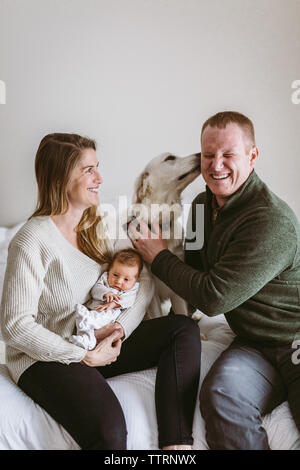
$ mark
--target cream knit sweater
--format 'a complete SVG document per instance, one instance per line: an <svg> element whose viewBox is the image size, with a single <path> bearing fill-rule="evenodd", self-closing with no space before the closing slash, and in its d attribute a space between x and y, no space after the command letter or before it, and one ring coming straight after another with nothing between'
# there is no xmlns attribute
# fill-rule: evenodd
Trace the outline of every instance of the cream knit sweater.
<svg viewBox="0 0 300 470"><path fill-rule="evenodd" d="M67 364L81 361L86 354L85 350L69 342L69 337L74 333L75 323L74 309L77 303L83 304L90 299L90 291L98 279L102 270L101 266L76 248L66 240L49 216L32 218L23 226L10 243L0 311L2 335L6 344L6 362L12 377L16 383L23 372L36 361L52 361ZM118 319L124 330L126 339L142 320L153 295L154 288L152 280L146 268L141 273L139 291L134 306L124 311ZM115 251L131 244L129 240L112 243Z"/></svg>

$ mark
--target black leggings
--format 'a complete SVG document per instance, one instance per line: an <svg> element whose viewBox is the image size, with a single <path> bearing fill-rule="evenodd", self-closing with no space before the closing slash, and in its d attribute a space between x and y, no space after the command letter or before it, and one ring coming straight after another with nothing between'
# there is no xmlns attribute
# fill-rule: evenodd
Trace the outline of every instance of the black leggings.
<svg viewBox="0 0 300 470"><path fill-rule="evenodd" d="M193 445L192 432L193 419L199 381L201 345L199 328L192 319L179 315L169 315L167 316L142 322L122 345L121 352L116 362L104 367L92 367L79 363L63 364L56 362L36 362L21 374L18 384L20 388L65 428L82 449L90 450L95 449L126 449L126 424L122 409L116 396L105 379L111 377L157 366L155 393L157 418L159 435L159 447L178 444Z"/></svg>

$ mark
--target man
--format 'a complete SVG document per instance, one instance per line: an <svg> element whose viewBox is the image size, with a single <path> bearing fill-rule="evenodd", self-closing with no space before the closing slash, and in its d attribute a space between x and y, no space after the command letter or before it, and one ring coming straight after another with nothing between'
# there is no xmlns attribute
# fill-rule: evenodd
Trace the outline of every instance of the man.
<svg viewBox="0 0 300 470"><path fill-rule="evenodd" d="M194 229L197 225L196 214L196 204L204 204L204 244L200 250L186 250L185 264L167 249L166 242L159 236L151 240L147 227L142 224L141 233L136 233L135 246L150 265L152 272L192 305L211 317L223 313L230 326L237 336L227 350L221 354L204 380L200 395L201 412L206 422L207 440L210 449L269 449L267 435L261 424L261 416L269 412L283 401L288 399L292 415L300 432L300 366L291 358L295 350L292 346L300 331L300 228L298 220L288 205L271 192L254 171L258 156L258 150L255 144L253 124L247 117L235 112L222 112L204 122L201 135L201 170L206 183L206 192L198 195L192 203L191 216Z"/></svg>

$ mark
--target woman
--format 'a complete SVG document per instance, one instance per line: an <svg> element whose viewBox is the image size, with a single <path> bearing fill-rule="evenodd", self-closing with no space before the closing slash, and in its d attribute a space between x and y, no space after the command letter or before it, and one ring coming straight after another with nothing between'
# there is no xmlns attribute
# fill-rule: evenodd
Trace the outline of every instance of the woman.
<svg viewBox="0 0 300 470"><path fill-rule="evenodd" d="M37 152L35 166L38 189L38 203L34 213L10 243L1 307L1 323L3 336L7 344L7 365L13 378L23 391L42 407L67 430L82 449L126 449L126 424L120 404L105 379L117 375L157 366L156 403L160 447L164 449L190 449L192 444L192 423L199 378L200 358L199 328L188 318L174 315L141 322L153 294L152 281L145 268L141 275L139 291L135 305L122 313L117 322L97 331L97 345L93 351L87 351L69 342L75 326L74 309L77 303L85 303L90 297L90 290L95 283L114 249L105 236L100 218L97 214L98 192L102 179L99 173L95 141L77 135L55 133L43 137Z"/></svg>

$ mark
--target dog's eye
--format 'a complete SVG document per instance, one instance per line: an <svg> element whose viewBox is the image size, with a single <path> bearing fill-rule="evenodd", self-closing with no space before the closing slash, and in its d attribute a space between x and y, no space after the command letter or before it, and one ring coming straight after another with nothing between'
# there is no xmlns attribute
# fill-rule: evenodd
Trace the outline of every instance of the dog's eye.
<svg viewBox="0 0 300 470"><path fill-rule="evenodd" d="M165 158L164 162L171 160L175 160L177 158L175 156L171 155L169 155L169 156Z"/></svg>

